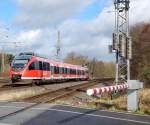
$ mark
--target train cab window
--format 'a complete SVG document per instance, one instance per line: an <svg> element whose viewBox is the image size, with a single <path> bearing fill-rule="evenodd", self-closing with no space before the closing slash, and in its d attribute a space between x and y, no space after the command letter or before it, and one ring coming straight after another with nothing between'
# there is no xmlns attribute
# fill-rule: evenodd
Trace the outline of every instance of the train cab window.
<svg viewBox="0 0 150 125"><path fill-rule="evenodd" d="M32 62L29 66L29 70L35 70L35 62Z"/></svg>

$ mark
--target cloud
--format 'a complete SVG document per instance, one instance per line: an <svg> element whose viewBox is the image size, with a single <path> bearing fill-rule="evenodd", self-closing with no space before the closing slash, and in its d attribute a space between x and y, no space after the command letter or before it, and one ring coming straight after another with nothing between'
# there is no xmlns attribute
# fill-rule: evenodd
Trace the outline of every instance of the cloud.
<svg viewBox="0 0 150 125"><path fill-rule="evenodd" d="M131 5L130 10L130 24L133 25L136 23L145 22L150 22L150 9L149 4L150 6L150 0L131 0L130 7Z"/></svg>
<svg viewBox="0 0 150 125"><path fill-rule="evenodd" d="M25 32L25 31L20 33L20 35L19 33L16 41L21 41L25 43L27 44L25 45L32 45L37 43L35 42L39 40L37 39L39 39L41 35L41 31L38 29L36 30L31 30L27 32Z"/></svg>
<svg viewBox="0 0 150 125"><path fill-rule="evenodd" d="M50 57L54 57L56 52L55 48L57 41L57 30L59 29L61 32L61 44L62 48L61 53L63 59L66 55L66 54L72 51L92 58L96 57L98 59L107 61L114 60L114 55L110 55L108 52L108 45L111 44L111 35L114 29L114 13L108 13L108 11L113 11L114 9L112 1L108 1L108 3L99 14L95 19L89 20L84 21L79 19L75 19L74 16L79 13L91 3L91 0L61 0L63 1L57 0L53 1L49 0L38 0L40 1L32 0L29 1L25 0L17 0L20 11L17 16L15 20L16 26L20 25L26 29L21 31L17 35L17 41L22 41L26 44L28 43L30 49L35 51L46 55ZM148 0L132 0L130 6L130 24L133 25L140 22L149 22L150 18L150 7L149 9L150 1Z"/></svg>
<svg viewBox="0 0 150 125"><path fill-rule="evenodd" d="M19 12L15 19L15 24L22 26L26 28L37 28L46 27L50 25L56 26L55 25L68 18L74 17L75 15L80 13L86 7L96 0L37 0L16 0L17 6L18 4Z"/></svg>

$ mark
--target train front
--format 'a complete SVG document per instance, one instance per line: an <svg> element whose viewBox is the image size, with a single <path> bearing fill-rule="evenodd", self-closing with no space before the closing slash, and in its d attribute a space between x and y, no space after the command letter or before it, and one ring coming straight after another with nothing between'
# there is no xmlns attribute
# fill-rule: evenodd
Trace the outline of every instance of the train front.
<svg viewBox="0 0 150 125"><path fill-rule="evenodd" d="M11 64L10 69L10 78L12 82L13 83L21 80L22 74L26 67L32 56L30 55L19 55L15 57Z"/></svg>

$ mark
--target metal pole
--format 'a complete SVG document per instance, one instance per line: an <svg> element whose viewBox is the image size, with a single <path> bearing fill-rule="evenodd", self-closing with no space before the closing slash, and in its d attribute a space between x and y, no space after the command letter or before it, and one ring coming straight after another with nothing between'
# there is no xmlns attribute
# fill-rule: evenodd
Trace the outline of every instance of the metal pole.
<svg viewBox="0 0 150 125"><path fill-rule="evenodd" d="M127 19L126 26L127 29L126 30L127 33L126 34L129 39L129 11L126 11L126 21ZM127 58L127 80L130 80L130 58ZM128 51L130 50L125 50ZM130 42L131 42L131 41L130 40Z"/></svg>
<svg viewBox="0 0 150 125"><path fill-rule="evenodd" d="M117 11L115 6L115 30L117 33L117 48L118 48L119 41L118 37L119 31L119 27L118 29L119 26L118 21L119 23L118 10ZM115 83L118 84L119 80L119 54L117 49L116 51L116 76ZM117 7L118 9L118 5L117 3Z"/></svg>
<svg viewBox="0 0 150 125"><path fill-rule="evenodd" d="M130 80L130 61L131 60L127 59L127 80Z"/></svg>
<svg viewBox="0 0 150 125"><path fill-rule="evenodd" d="M118 59L118 52L116 52L116 74L115 83L118 84L118 75L119 71L118 73L119 68Z"/></svg>

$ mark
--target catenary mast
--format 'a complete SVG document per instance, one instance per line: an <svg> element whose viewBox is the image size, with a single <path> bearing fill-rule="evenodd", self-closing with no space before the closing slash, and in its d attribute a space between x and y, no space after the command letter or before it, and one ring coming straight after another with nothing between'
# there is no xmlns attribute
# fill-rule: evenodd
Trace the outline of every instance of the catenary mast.
<svg viewBox="0 0 150 125"><path fill-rule="evenodd" d="M112 49L115 51L116 55L116 78L115 80L116 84L123 82L127 82L125 81L130 80L130 68L131 50L131 39L129 35L129 5L130 1L128 0L114 0L115 12L115 30L113 34L113 42Z"/></svg>

